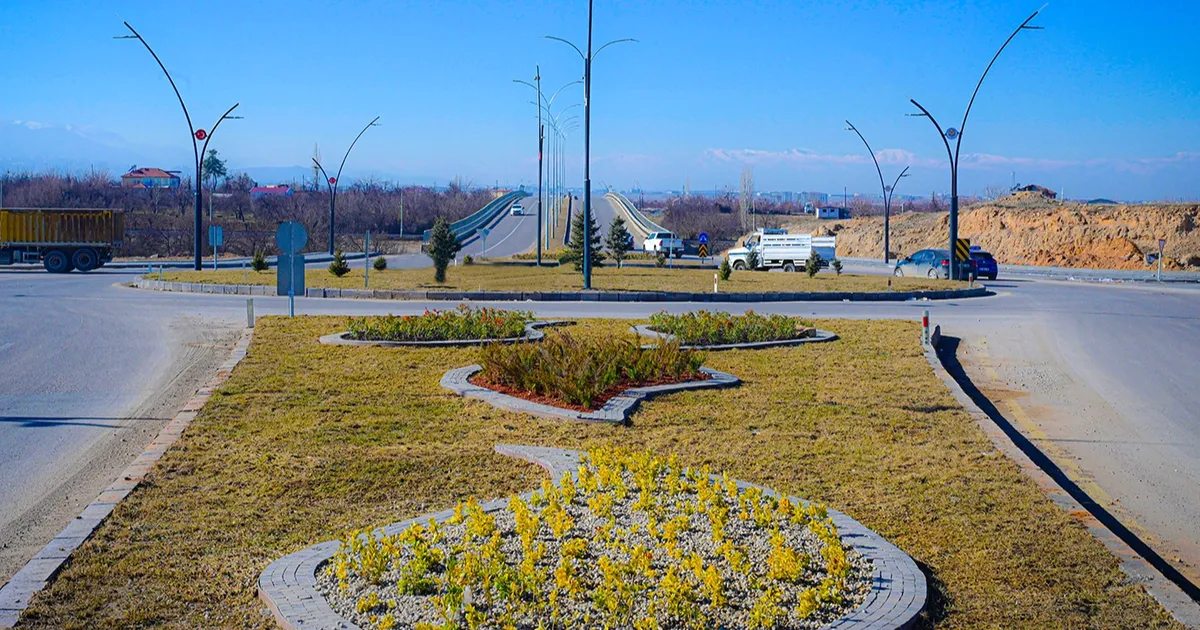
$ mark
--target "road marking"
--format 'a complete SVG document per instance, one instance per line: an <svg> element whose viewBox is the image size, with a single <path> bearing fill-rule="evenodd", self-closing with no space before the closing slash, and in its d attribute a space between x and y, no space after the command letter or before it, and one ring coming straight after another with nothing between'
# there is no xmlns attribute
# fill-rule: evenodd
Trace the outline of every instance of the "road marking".
<svg viewBox="0 0 1200 630"><path fill-rule="evenodd" d="M524 215L516 215L522 217L521 221L517 221L514 227L504 238L497 242L492 244L491 248L481 249L480 256L484 255L487 251L492 249L501 244L514 234L523 223L524 219ZM535 246L536 242L537 235L535 235Z"/></svg>

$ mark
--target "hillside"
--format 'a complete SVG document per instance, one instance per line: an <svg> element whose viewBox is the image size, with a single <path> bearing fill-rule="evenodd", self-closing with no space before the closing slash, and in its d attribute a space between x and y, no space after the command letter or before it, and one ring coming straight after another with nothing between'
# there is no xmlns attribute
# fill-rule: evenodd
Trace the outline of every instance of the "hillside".
<svg viewBox="0 0 1200 630"><path fill-rule="evenodd" d="M1000 263L1088 268L1144 269L1145 253L1157 251L1158 238L1167 238L1164 269L1177 269L1200 266L1200 204L1090 205L1010 198L974 206L960 213L959 234L994 254ZM882 217L832 221L806 217L787 221L787 226L795 231L838 235L838 254L847 257L882 257ZM934 213L906 213L892 216L891 251L895 254L908 254L924 248L945 248L948 231L948 212Z"/></svg>

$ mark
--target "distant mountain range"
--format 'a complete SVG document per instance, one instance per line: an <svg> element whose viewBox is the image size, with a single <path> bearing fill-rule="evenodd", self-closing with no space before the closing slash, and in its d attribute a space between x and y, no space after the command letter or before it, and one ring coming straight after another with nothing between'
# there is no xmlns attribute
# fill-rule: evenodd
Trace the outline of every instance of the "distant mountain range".
<svg viewBox="0 0 1200 630"><path fill-rule="evenodd" d="M171 163L178 157L170 157L175 151L159 147L133 146L118 135L88 128L49 125L32 121L12 121L0 124L0 171L19 172L42 172L51 171L80 174L93 170L107 170L115 179L135 166L152 166L172 171L179 171L185 176L194 169L194 165ZM245 173L261 184L312 182L312 168L302 166L241 166L230 164L231 173ZM438 183L445 185L451 177L411 176L394 173L352 171L348 169L342 177L347 181L369 176L408 184L427 185Z"/></svg>

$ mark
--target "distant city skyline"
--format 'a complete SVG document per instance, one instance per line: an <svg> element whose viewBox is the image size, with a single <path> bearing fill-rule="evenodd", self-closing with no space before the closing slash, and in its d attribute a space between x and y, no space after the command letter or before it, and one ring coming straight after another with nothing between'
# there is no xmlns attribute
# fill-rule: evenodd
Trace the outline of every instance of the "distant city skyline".
<svg viewBox="0 0 1200 630"><path fill-rule="evenodd" d="M171 68L199 128L237 101L244 119L224 124L212 144L236 171L303 175L315 142L327 156L340 155L361 126L378 114L382 126L363 136L344 174L427 184L461 177L478 185L537 183L537 144L532 91L511 81L531 78L538 63L547 93L578 78L581 68L575 52L540 35L585 38L586 3L536 0L418 3L363 2L334 5L308 0L171 6L171 11L130 13L127 2L68 0L56 4L15 0L0 5L0 58L6 62L6 97L0 104L0 170L105 168L116 176L132 165L188 170L192 152L178 103L153 60L136 42L113 40L130 20ZM924 196L950 187L944 148L927 121L906 117L916 97L947 126L956 126L981 70L1002 41L1037 5L1017 1L920 3L881 0L817 6L766 0L752 5L612 2L596 3L596 41L632 36L640 42L606 49L595 63L593 91L593 182L622 188L737 187L742 166L751 165L762 190L877 191L879 178L860 140L844 130L847 117L866 135L887 175L911 167L897 194ZM1069 197L1138 200L1200 198L1200 64L1189 42L1200 7L1155 5L1136 8L1107 0L1050 6L1037 20L1046 30L1021 34L998 62L979 96L964 138L960 191L968 196L1016 180L1066 191ZM568 177L581 184L582 148L578 130L568 140ZM553 109L581 102L579 89L562 91Z"/></svg>

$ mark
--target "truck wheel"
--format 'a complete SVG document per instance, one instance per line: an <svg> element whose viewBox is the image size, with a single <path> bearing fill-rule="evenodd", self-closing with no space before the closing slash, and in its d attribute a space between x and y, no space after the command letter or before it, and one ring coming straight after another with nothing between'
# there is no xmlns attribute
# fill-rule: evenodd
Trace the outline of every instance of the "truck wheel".
<svg viewBox="0 0 1200 630"><path fill-rule="evenodd" d="M746 264L742 261L735 261L733 264L733 269L738 271L742 271L746 269Z"/></svg>
<svg viewBox="0 0 1200 630"><path fill-rule="evenodd" d="M89 248L82 248L75 251L71 259L72 265L81 272L87 272L99 267L99 259L95 251Z"/></svg>
<svg viewBox="0 0 1200 630"><path fill-rule="evenodd" d="M785 272L795 272L796 268L793 262L789 261L784 263L782 270Z"/></svg>
<svg viewBox="0 0 1200 630"><path fill-rule="evenodd" d="M70 259L67 254L59 250L52 250L43 255L43 264L46 270L51 273L66 273L70 271L71 267Z"/></svg>
<svg viewBox="0 0 1200 630"><path fill-rule="evenodd" d="M894 276L897 277L904 277L904 273L902 268L898 266L897 266L894 271Z"/></svg>

